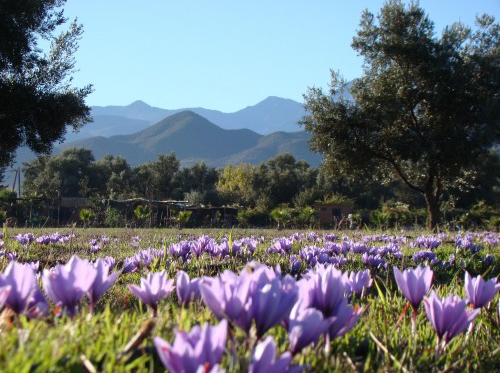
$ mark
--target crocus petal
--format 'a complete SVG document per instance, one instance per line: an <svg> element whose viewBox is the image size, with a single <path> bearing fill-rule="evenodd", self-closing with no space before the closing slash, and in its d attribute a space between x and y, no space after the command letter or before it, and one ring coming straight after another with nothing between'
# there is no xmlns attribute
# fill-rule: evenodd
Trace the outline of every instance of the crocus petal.
<svg viewBox="0 0 500 373"><path fill-rule="evenodd" d="M403 295L411 304L414 310L416 310L431 286L433 272L427 265L424 269L419 265L416 269L409 268L402 272L401 273L397 267L393 267L394 275L397 283Z"/></svg>
<svg viewBox="0 0 500 373"><path fill-rule="evenodd" d="M3 307L4 304L8 297L12 287L10 286L12 285L5 285L7 286L0 287L0 308Z"/></svg>
<svg viewBox="0 0 500 373"><path fill-rule="evenodd" d="M96 262L95 267L97 271L96 277L89 291L89 297L92 303L94 303L113 285L120 274L120 272L115 272L109 276L109 266L103 259L98 259Z"/></svg>
<svg viewBox="0 0 500 373"><path fill-rule="evenodd" d="M172 346L160 337L154 337L153 342L157 351L159 357L163 364L170 372L175 373L180 372L184 372L182 365L180 361L176 355L172 351Z"/></svg>
<svg viewBox="0 0 500 373"><path fill-rule="evenodd" d="M290 352L286 352L277 358L276 356L277 348L273 336L268 336L265 340L260 342L255 348L251 360L251 364L249 367L249 373L275 373L288 372L288 367L292 358Z"/></svg>
<svg viewBox="0 0 500 373"><path fill-rule="evenodd" d="M9 263L0 277L0 286L10 285L11 289L5 302L8 307L18 314L25 312L36 290L39 289L34 272L30 265L11 261Z"/></svg>
<svg viewBox="0 0 500 373"><path fill-rule="evenodd" d="M293 355L299 352L305 347L315 342L319 339L320 335L326 332L334 318L324 318L322 312L313 308L308 308L297 312L297 314L290 318L288 327L290 348Z"/></svg>
<svg viewBox="0 0 500 373"><path fill-rule="evenodd" d="M485 281L479 274L476 278L472 278L467 271L465 274L465 283L464 285L467 298L472 305L476 308L482 307L486 305L493 299L496 294L500 289L500 284L497 284L497 279L495 278Z"/></svg>

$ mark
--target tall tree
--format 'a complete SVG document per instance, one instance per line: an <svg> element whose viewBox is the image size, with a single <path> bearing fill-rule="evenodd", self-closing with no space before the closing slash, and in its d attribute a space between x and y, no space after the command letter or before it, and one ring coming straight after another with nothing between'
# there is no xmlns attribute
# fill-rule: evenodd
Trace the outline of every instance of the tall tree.
<svg viewBox="0 0 500 373"><path fill-rule="evenodd" d="M28 196L42 196L48 198L54 198L58 196L73 197L86 197L98 187L99 179L95 177L96 173L94 156L90 150L81 148L71 148L64 150L61 154L50 156L41 156L23 164L24 181L23 186L24 194Z"/></svg>
<svg viewBox="0 0 500 373"><path fill-rule="evenodd" d="M68 30L58 35L54 35L59 27L67 21L61 9L66 0L35 0L27 1L5 0L0 2L0 175L12 161L18 147L26 145L36 152L45 154L50 151L54 142L62 140L65 134L67 126L71 126L75 131L90 120L90 109L85 104L84 99L92 90L90 85L83 88L75 88L71 86L71 76L75 70L75 60L73 56L78 46L77 42L82 34L82 26L73 21ZM39 46L50 43L50 50L46 52Z"/></svg>
<svg viewBox="0 0 500 373"><path fill-rule="evenodd" d="M225 166L221 171L216 186L217 190L222 196L226 203L232 204L233 203L245 206L255 205L256 191L253 186L257 167L247 163L243 163L237 166L229 165Z"/></svg>
<svg viewBox="0 0 500 373"><path fill-rule="evenodd" d="M168 199L172 198L172 194L175 188L174 182L175 176L178 173L180 165L180 161L176 157L174 153L168 154L159 154L155 163L154 164L154 170L156 171L155 178L155 187L158 192L158 199Z"/></svg>
<svg viewBox="0 0 500 373"><path fill-rule="evenodd" d="M422 194L426 200L430 228L435 228L439 221L443 192L459 185L467 185L469 177L477 171L481 157L499 140L500 60L500 27L491 16L478 17L476 31L457 22L444 30L439 38L435 35L434 26L423 10L415 3L405 6L402 1L390 1L385 3L377 17L366 10L362 15L359 29L351 45L364 59L364 75L353 84L351 91L354 101L334 100L333 96L345 89L346 84L339 74L332 72L331 88L328 96L319 88L310 88L305 97L305 106L310 115L301 120L307 131L312 132L311 146L313 150L323 153L329 166L340 174L352 174L374 169L382 179L399 178L410 188Z"/></svg>
<svg viewBox="0 0 500 373"><path fill-rule="evenodd" d="M306 161L296 161L295 157L289 153L284 153L268 160L264 168L261 166L259 170L264 172L264 176L267 183L265 193L270 197L274 204L291 203L293 198L303 189L313 186L315 182L315 172Z"/></svg>
<svg viewBox="0 0 500 373"><path fill-rule="evenodd" d="M109 155L106 155L95 163L96 177L99 181L99 189L97 190L101 195L108 196L112 199L128 198L130 196L132 184L132 168L124 157Z"/></svg>

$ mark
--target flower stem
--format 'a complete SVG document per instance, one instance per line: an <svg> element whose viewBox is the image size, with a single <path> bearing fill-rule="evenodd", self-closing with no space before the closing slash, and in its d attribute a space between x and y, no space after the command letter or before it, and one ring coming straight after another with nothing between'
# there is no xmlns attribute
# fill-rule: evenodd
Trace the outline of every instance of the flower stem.
<svg viewBox="0 0 500 373"><path fill-rule="evenodd" d="M326 332L325 335L325 344L324 353L326 358L329 358L331 350L330 341L330 336L328 332Z"/></svg>
<svg viewBox="0 0 500 373"><path fill-rule="evenodd" d="M417 310L415 309L413 309L411 321L412 323L412 334L415 338L417 334Z"/></svg>

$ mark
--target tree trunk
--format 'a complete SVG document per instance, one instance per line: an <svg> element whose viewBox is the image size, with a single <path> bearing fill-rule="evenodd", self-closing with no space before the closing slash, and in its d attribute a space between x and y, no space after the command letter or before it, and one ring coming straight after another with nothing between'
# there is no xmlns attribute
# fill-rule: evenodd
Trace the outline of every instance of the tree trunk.
<svg viewBox="0 0 500 373"><path fill-rule="evenodd" d="M424 195L425 197L429 219L428 224L428 228L431 230L436 230L440 221L440 210L439 201L437 197L430 191L426 191Z"/></svg>

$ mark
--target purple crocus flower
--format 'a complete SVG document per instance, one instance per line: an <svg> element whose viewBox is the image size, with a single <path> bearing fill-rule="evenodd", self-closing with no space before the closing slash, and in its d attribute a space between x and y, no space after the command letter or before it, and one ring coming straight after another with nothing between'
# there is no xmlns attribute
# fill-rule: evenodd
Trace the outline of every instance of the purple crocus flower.
<svg viewBox="0 0 500 373"><path fill-rule="evenodd" d="M441 300L439 296L433 291L432 291L429 297L424 298L424 304L427 317L438 335L438 341L437 350L440 351L446 346L447 342L457 335L465 331L474 319L479 314L480 309L469 311L466 310L467 300L463 300L456 296L449 296Z"/></svg>
<svg viewBox="0 0 500 373"><path fill-rule="evenodd" d="M415 313L424 297L429 290L432 282L433 271L431 270L429 266L423 267L419 266L414 269L410 268L401 272L397 267L393 267L395 279L403 295L411 304Z"/></svg>
<svg viewBox="0 0 500 373"><path fill-rule="evenodd" d="M181 270L177 272L176 287L176 291L179 303L182 305L186 305L190 302L195 300L201 297L200 288L201 278L195 278L190 281L188 274Z"/></svg>
<svg viewBox="0 0 500 373"><path fill-rule="evenodd" d="M64 265L58 265L50 270L45 269L42 278L42 282L47 295L52 302L58 306L65 308L69 316L73 318L76 313L77 308L81 299L90 289L97 275L97 270L85 259L81 259L75 255Z"/></svg>
<svg viewBox="0 0 500 373"><path fill-rule="evenodd" d="M255 283L255 289L251 293L251 306L246 318L255 320L258 338L262 337L267 330L276 325L289 316L290 312L297 300L298 296L298 287L295 280L288 275L282 279L278 277L269 280L263 271Z"/></svg>
<svg viewBox="0 0 500 373"><path fill-rule="evenodd" d="M440 262L440 261L435 253L427 249L423 250L421 250L414 253L413 256L413 260L417 263L424 262L428 262L433 265L441 263Z"/></svg>
<svg viewBox="0 0 500 373"><path fill-rule="evenodd" d="M114 283L120 274L120 272L115 272L110 275L109 274L110 267L106 261L100 258L95 262L94 267L97 271L95 279L90 288L88 292L90 303L89 305L90 311L92 314L94 306L97 301Z"/></svg>
<svg viewBox="0 0 500 373"><path fill-rule="evenodd" d="M137 271L139 266L140 266L141 262L140 256L136 254L135 256L125 258L123 264L122 269L122 273L133 273Z"/></svg>
<svg viewBox="0 0 500 373"><path fill-rule="evenodd" d="M297 255L294 254L290 256L290 261L291 273L295 273L299 271L300 270L302 265L302 261L299 259Z"/></svg>
<svg viewBox="0 0 500 373"><path fill-rule="evenodd" d="M208 278L203 281L200 287L203 300L212 311L218 319L226 318L248 333L254 323L259 338L268 330L288 317L298 297L298 288L295 280L290 276L281 277L280 273L264 265L249 263L239 276L230 271L225 271L217 278Z"/></svg>
<svg viewBox="0 0 500 373"><path fill-rule="evenodd" d="M327 336L332 339L342 335L349 331L356 323L359 317L360 313L348 304L348 300L346 297L351 291L347 272L344 273L332 266L324 268L320 266L314 271L310 271L303 279L298 282L299 286L299 293L300 305L303 309L314 308L321 312L325 319L332 318L327 331ZM289 324L292 321L288 320Z"/></svg>
<svg viewBox="0 0 500 373"><path fill-rule="evenodd" d="M361 309L356 309L348 304L347 298L344 298L338 307L332 322L328 330L328 334L331 340L338 337L342 336L348 332L354 327L358 320L361 313Z"/></svg>
<svg viewBox="0 0 500 373"><path fill-rule="evenodd" d="M157 308L159 301L168 296L174 290L173 279L168 280L166 271L160 271L162 272L150 273L149 272L146 278L141 278L141 286L132 285L128 285L129 290L135 295L144 303L151 307L153 312L153 317L156 317L157 313Z"/></svg>
<svg viewBox="0 0 500 373"><path fill-rule="evenodd" d="M171 243L168 248L168 253L175 257L176 258L182 258L184 262L185 261L190 251L190 247L189 243L185 241L182 241L178 243Z"/></svg>
<svg viewBox="0 0 500 373"><path fill-rule="evenodd" d="M288 335L291 353L294 355L299 352L305 347L317 341L321 335L327 331L334 319L335 318L324 318L322 313L318 310L314 308L310 308L302 309L298 303L292 311L288 324Z"/></svg>
<svg viewBox="0 0 500 373"><path fill-rule="evenodd" d="M202 326L194 326L190 332L176 331L173 344L171 345L160 337L154 337L153 341L159 356L163 364L170 372L174 373L197 372L201 366L203 373L211 370L216 369L222 358L225 347L227 335L227 321L223 320L217 325L211 326L206 323Z"/></svg>
<svg viewBox="0 0 500 373"><path fill-rule="evenodd" d="M268 336L266 339L257 344L251 358L251 363L248 369L248 373L283 373L298 372L302 371L302 366L291 367L289 366L292 359L290 352L286 352L278 357L275 357L278 351L273 336Z"/></svg>
<svg viewBox="0 0 500 373"><path fill-rule="evenodd" d="M90 251L91 253L95 253L102 249L102 245L96 240L98 239L93 239L89 241L90 247Z"/></svg>
<svg viewBox="0 0 500 373"><path fill-rule="evenodd" d="M366 252L362 254L362 260L365 265L369 265L378 269L382 268L387 269L388 264L384 259L384 258L379 255L370 255Z"/></svg>
<svg viewBox="0 0 500 373"><path fill-rule="evenodd" d="M336 312L338 307L346 295L350 294L350 288L347 271L344 273L332 266L322 267L324 266L318 266L315 271L309 271L309 278L305 278L298 282L300 288L299 293L299 299L303 299L305 308L309 307L313 307L321 311L325 317L333 316Z"/></svg>
<svg viewBox="0 0 500 373"><path fill-rule="evenodd" d="M48 305L38 285L35 274L32 268L29 264L22 264L11 260L0 277L0 287L10 286L11 289L4 304L18 314L24 313L29 317L37 317L48 313Z"/></svg>
<svg viewBox="0 0 500 373"><path fill-rule="evenodd" d="M107 256L103 258L102 259L108 267L110 271L113 270L116 264L116 261L114 257L110 256Z"/></svg>
<svg viewBox="0 0 500 373"><path fill-rule="evenodd" d="M465 290L467 298L474 308L479 308L487 305L493 298L500 289L500 284L497 284L497 279L493 278L486 282L479 274L476 278L472 278L467 271L465 274Z"/></svg>
<svg viewBox="0 0 500 373"><path fill-rule="evenodd" d="M250 276L239 276L229 270L225 270L218 278L204 278L200 286L200 290L203 301L211 310L219 320L226 318L234 322L240 318L245 311L245 305L248 299L251 281Z"/></svg>
<svg viewBox="0 0 500 373"><path fill-rule="evenodd" d="M13 238L21 244L27 245L35 240L35 237L33 233L29 233L23 234L20 233L15 236Z"/></svg>
<svg viewBox="0 0 500 373"><path fill-rule="evenodd" d="M349 275L349 284L351 289L351 293L357 294L355 295L360 296L366 293L367 289L371 286L373 281L371 277L370 270L366 268L366 270L355 272L351 272Z"/></svg>

